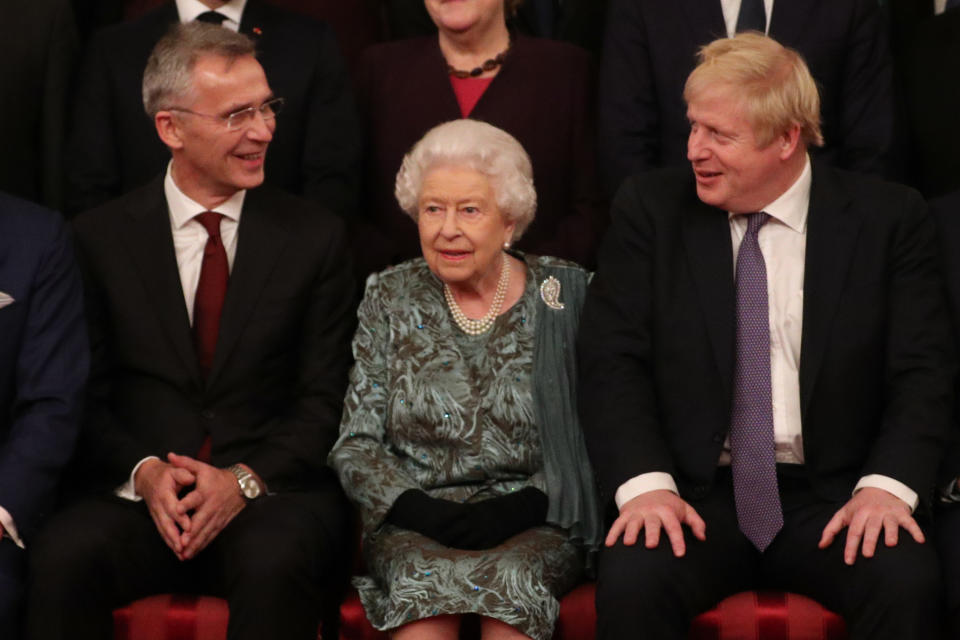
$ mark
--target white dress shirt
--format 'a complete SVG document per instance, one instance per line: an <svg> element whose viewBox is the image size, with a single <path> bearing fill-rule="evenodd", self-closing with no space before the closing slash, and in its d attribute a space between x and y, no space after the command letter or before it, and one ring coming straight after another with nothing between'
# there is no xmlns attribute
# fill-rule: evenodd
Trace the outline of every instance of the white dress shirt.
<svg viewBox="0 0 960 640"><path fill-rule="evenodd" d="M235 32L239 32L239 27L246 0L230 0L223 5L214 10L227 17L220 25ZM193 21L201 14L211 10L208 6L204 5L200 0L176 0L176 5L181 22L185 23Z"/></svg>
<svg viewBox="0 0 960 640"><path fill-rule="evenodd" d="M733 37L736 33L736 25L742 0L721 0L721 6L728 37ZM769 33L770 20L772 13L774 0L764 0L765 11L767 19L765 33Z"/></svg>
<svg viewBox="0 0 960 640"><path fill-rule="evenodd" d="M199 280L205 246L209 236L204 227L193 218L209 209L191 199L180 190L172 178L172 161L168 166L164 182L165 197L167 202L175 252L185 304L191 326L193 322L194 303ZM232 271L236 253L239 220L246 191L240 190L213 210L223 215L220 225L221 238L227 257L229 270ZM132 470L128 481L115 490L117 496L132 500L140 500L134 489L134 478L137 471L144 462L157 456L148 456L138 462Z"/></svg>
<svg viewBox="0 0 960 640"><path fill-rule="evenodd" d="M933 0L934 10L934 15L939 15L945 12L947 0Z"/></svg>
<svg viewBox="0 0 960 640"><path fill-rule="evenodd" d="M772 217L758 232L758 243L766 265L770 324L771 384L776 462L798 464L804 462L799 380L803 309L803 285L807 223L812 175L810 162L808 157L804 168L795 182L776 200L761 209ZM664 489L679 493L674 479L666 472L650 472L633 477L618 488L614 498L618 507L634 497L653 490ZM904 484L886 476L871 474L860 479L853 492L868 486L885 489L915 509L918 503L918 495ZM736 260L747 225L745 216L728 213L735 271ZM718 460L719 465L730 465L729 436Z"/></svg>

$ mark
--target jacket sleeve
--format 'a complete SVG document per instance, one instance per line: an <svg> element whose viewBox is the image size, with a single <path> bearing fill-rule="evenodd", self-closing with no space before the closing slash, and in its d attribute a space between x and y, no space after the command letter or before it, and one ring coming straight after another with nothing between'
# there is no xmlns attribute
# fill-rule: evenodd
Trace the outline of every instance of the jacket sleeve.
<svg viewBox="0 0 960 640"><path fill-rule="evenodd" d="M840 125L835 130L842 133L841 147L841 166L848 169L883 176L887 170L887 155L892 144L894 123L893 76L892 62L884 24L877 3L871 0L860 0L852 19L842 70Z"/></svg>
<svg viewBox="0 0 960 640"><path fill-rule="evenodd" d="M656 90L641 5L637 0L612 0L608 15L616 18L608 20L604 41L604 47L600 71L598 113L598 137L602 177L607 196L614 194L624 179L635 173L658 166L660 156L659 141L660 121Z"/></svg>
<svg viewBox="0 0 960 640"><path fill-rule="evenodd" d="M381 525L396 499L407 489L421 489L420 484L403 469L399 459L390 447L388 419L390 331L388 311L381 302L383 294L378 276L374 275L368 279L366 292L358 313L359 324L353 343L355 363L350 375L339 439L330 455L330 464L334 467L347 494L360 508L364 529L371 532Z"/></svg>
<svg viewBox="0 0 960 640"><path fill-rule="evenodd" d="M341 217L348 219L356 214L359 185L361 146L360 127L346 67L331 29L323 24L324 30L318 34L317 53L308 104L309 113L305 125L302 165L304 182L304 195L322 204Z"/></svg>
<svg viewBox="0 0 960 640"><path fill-rule="evenodd" d="M902 482L918 494L922 502L929 498L936 479L937 466L951 437L956 368L953 339L949 328L942 282L937 266L936 245L933 220L926 214L926 206L918 194L911 192L900 206L905 212L893 234L891 256L887 265L886 348L884 377L885 393L880 428L868 456L862 475L881 474Z"/></svg>
<svg viewBox="0 0 960 640"><path fill-rule="evenodd" d="M43 250L36 252L36 267L28 298L19 303L29 305L16 361L16 392L9 431L0 446L0 504L11 514L21 536L26 539L36 530L42 516L52 508L59 472L72 455L79 430L82 397L89 367L89 350L83 318L83 297L69 233L57 217L55 232L44 240Z"/></svg>
<svg viewBox="0 0 960 640"><path fill-rule="evenodd" d="M619 486L637 474L656 471L674 474L674 465L668 444L661 434L653 372L654 254L655 227L651 218L643 209L636 181L628 180L613 203L610 229L601 248L598 269L588 291L581 320L578 341L580 416L588 451L598 478L602 504L612 501Z"/></svg>
<svg viewBox="0 0 960 640"><path fill-rule="evenodd" d="M300 330L296 380L292 406L264 430L267 435L244 461L264 479L271 490L294 490L310 484L310 479L324 471L326 458L337 437L337 427L341 417L347 370L350 366L349 339L355 325L355 290L351 263L347 255L344 225L338 222L328 231L328 244L316 249L324 257L315 272Z"/></svg>

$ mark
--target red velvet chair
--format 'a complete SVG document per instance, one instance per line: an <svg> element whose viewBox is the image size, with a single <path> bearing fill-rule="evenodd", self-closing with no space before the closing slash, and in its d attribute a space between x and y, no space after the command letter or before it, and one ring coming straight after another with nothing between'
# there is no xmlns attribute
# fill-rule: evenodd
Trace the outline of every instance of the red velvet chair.
<svg viewBox="0 0 960 640"><path fill-rule="evenodd" d="M220 598L207 596L162 594L143 598L113 612L114 629L113 640L226 640L229 611L226 601ZM322 636L318 630L318 640Z"/></svg>
<svg viewBox="0 0 960 640"><path fill-rule="evenodd" d="M725 599L717 607L698 616L691 627L689 640L845 640L847 636L844 622L841 618L808 598L799 595L779 592L744 592ZM114 640L225 640L228 615L227 603L219 598L204 596L156 595L135 602L114 612ZM579 586L563 598L555 635L556 640L593 640L595 627L594 584L588 583ZM340 607L340 627L339 640L387 640L387 634L377 631L367 622L357 593L352 589Z"/></svg>
<svg viewBox="0 0 960 640"><path fill-rule="evenodd" d="M228 616L227 603L223 599L205 596L192 596L163 594L148 597L113 611L114 627L114 640L225 640Z"/></svg>
<svg viewBox="0 0 960 640"><path fill-rule="evenodd" d="M779 592L745 592L727 598L716 607L698 616L690 628L689 640L845 640L847 636L844 622L840 617L804 596ZM586 583L576 588L563 598L554 638L558 640L593 640L595 635L594 584ZM367 622L358 595L352 590L341 606L341 624L339 640L388 640L387 634L377 631Z"/></svg>

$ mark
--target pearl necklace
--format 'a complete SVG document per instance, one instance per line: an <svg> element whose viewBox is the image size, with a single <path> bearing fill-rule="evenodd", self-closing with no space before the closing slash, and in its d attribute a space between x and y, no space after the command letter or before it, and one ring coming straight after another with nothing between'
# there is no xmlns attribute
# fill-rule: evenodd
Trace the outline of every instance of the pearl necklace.
<svg viewBox="0 0 960 640"><path fill-rule="evenodd" d="M504 300L510 279L511 270L508 257L503 255L501 273L491 306L485 315L478 319L471 319L465 315L456 301L450 286L444 283L444 296L454 320L460 329L465 333L472 336L477 336L489 331L499 314Z"/></svg>

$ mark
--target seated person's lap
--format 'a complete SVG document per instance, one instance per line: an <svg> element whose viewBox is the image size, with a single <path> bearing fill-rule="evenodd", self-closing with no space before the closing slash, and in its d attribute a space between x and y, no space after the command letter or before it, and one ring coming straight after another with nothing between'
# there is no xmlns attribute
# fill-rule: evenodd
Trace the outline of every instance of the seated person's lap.
<svg viewBox="0 0 960 640"><path fill-rule="evenodd" d="M195 560L183 562L177 559L158 533L145 504L111 496L86 498L75 503L55 516L34 542L31 556L35 575L47 575L50 584L59 583L62 588L89 591L91 578L102 586L110 585L109 592L101 594L113 607L156 592L199 592L227 596L223 584L231 582L228 573L261 572L281 567L299 567L318 580L334 563L333 554L341 548L345 537L343 499L336 489L324 492L318 491L267 496L247 506Z"/></svg>
<svg viewBox="0 0 960 640"><path fill-rule="evenodd" d="M605 606L618 617L625 611L635 611L638 623L647 615L671 615L678 619L678 627L688 625L691 619L733 593L755 589L773 589L805 594L846 618L863 614L864 603L879 607L895 606L906 600L938 599L939 577L937 557L932 544L917 544L906 530L900 529L898 544L890 549L883 544L883 534L873 559L859 555L853 566L845 566L843 558L847 529L843 530L829 547L822 550L817 547L824 528L842 504L822 501L808 489L783 492L784 527L762 556L739 531L731 486L721 482L703 499L689 501L706 523L706 541L698 541L685 526L686 556L676 559L666 535L662 533L657 548L645 549L642 530L636 546L627 547L621 541L601 553L597 603L603 619Z"/></svg>

